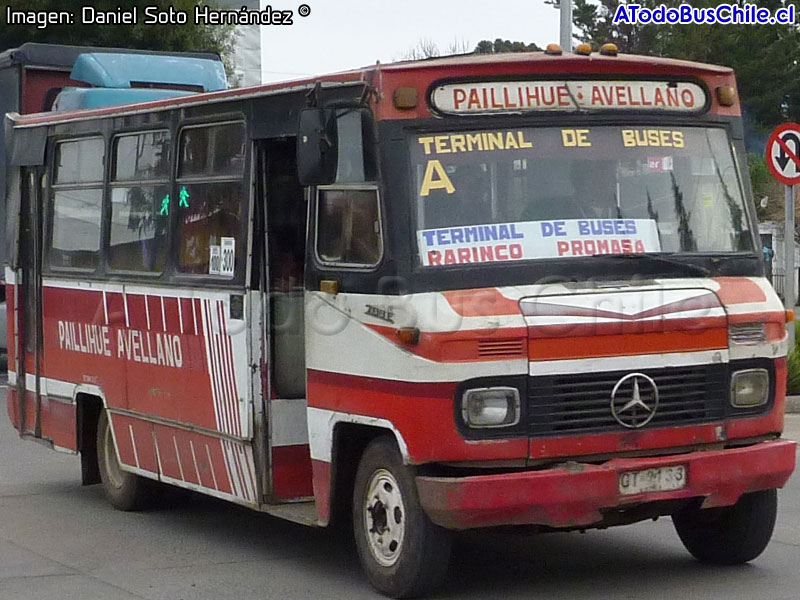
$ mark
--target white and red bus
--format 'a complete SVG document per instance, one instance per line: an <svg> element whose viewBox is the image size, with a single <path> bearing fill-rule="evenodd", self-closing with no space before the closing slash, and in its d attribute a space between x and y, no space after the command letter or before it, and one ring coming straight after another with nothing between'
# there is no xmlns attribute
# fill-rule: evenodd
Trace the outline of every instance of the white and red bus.
<svg viewBox="0 0 800 600"><path fill-rule="evenodd" d="M323 526L350 518L365 572L376 589L398 598L426 592L443 579L453 530L515 525L546 531L608 527L670 514L687 549L704 563L742 563L759 556L771 537L778 495L795 466L795 443L783 439L788 314L765 278L748 180L735 78L729 68L617 54L612 46L597 54L571 54L552 46L544 53L458 57L384 65L302 81L113 108L10 117L8 195L12 249L6 272L9 303L9 416L20 434L80 455L84 484L101 482L111 503L122 510L143 507L159 482L187 488L300 522Z"/></svg>

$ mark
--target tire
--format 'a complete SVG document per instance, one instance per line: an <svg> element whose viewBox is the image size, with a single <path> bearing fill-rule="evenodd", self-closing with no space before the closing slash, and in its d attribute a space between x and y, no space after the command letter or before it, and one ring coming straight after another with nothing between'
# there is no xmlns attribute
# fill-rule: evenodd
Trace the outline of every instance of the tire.
<svg viewBox="0 0 800 600"><path fill-rule="evenodd" d="M154 496L155 483L145 478L122 470L118 460L111 429L106 411L102 410L98 419L97 432L97 456L99 473L106 498L117 509L127 511L139 510L147 507L152 503Z"/></svg>
<svg viewBox="0 0 800 600"><path fill-rule="evenodd" d="M777 490L768 490L743 495L735 505L729 507L715 508L702 510L696 507L685 509L673 515L673 523L680 538L687 550L700 562L719 565L733 565L746 563L758 557L767 546L773 533L777 512Z"/></svg>
<svg viewBox="0 0 800 600"><path fill-rule="evenodd" d="M355 479L353 499L353 526L358 552L364 572L374 588L386 595L396 598L410 598L430 593L442 583L447 571L452 539L447 531L434 525L421 507L412 470L404 465L393 438L388 436L375 439L367 447L361 459Z"/></svg>

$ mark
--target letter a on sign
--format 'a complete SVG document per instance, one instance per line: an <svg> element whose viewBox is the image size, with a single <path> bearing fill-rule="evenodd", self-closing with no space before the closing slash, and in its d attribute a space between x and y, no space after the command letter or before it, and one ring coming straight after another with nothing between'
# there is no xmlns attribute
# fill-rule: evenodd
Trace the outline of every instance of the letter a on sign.
<svg viewBox="0 0 800 600"><path fill-rule="evenodd" d="M424 197L428 196L431 190L441 189L445 189L448 194L453 194L456 190L440 161L435 159L428 161L420 193L420 196Z"/></svg>
<svg viewBox="0 0 800 600"><path fill-rule="evenodd" d="M793 123L785 123L776 128L770 135L767 142L765 156L768 168L775 178L782 183L791 186L800 184L800 125Z"/></svg>

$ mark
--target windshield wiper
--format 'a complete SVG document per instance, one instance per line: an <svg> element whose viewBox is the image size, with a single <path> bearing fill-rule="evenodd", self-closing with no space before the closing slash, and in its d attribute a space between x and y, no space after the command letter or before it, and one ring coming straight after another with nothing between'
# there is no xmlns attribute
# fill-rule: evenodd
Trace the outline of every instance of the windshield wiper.
<svg viewBox="0 0 800 600"><path fill-rule="evenodd" d="M711 270L703 266L694 264L671 258L675 254L669 253L617 253L615 254L597 254L593 256L597 256L630 259L634 259L643 261L670 265L679 267L701 275L711 275Z"/></svg>

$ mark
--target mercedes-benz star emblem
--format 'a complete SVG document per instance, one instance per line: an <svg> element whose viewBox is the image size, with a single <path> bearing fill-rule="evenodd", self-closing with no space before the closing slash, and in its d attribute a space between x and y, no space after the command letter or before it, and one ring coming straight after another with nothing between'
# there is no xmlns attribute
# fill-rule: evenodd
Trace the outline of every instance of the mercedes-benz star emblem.
<svg viewBox="0 0 800 600"><path fill-rule="evenodd" d="M657 387L653 379L643 373L631 373L619 380L614 387L611 394L611 411L614 418L619 424L627 428L641 428L651 421L657 411L659 399Z"/></svg>

